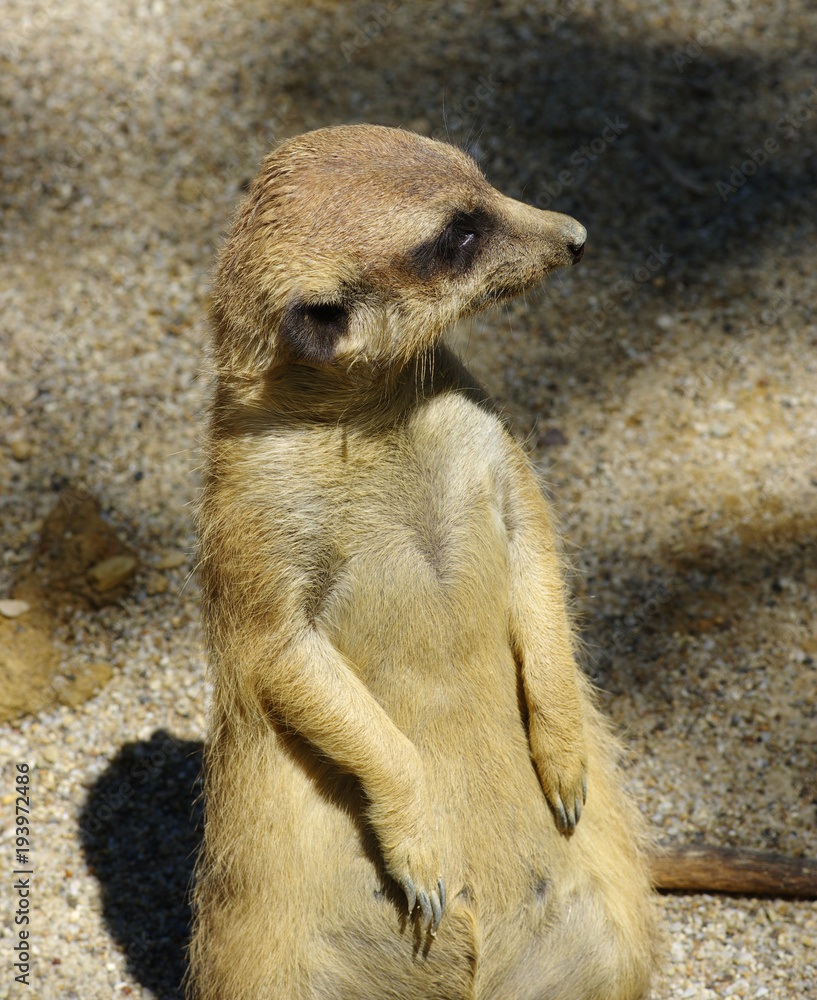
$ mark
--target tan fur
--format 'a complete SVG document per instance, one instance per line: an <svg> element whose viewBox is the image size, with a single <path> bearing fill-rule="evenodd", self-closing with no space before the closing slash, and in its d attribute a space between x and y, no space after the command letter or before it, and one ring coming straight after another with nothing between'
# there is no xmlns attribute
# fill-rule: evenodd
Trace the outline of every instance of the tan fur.
<svg viewBox="0 0 817 1000"><path fill-rule="evenodd" d="M236 218L218 265L213 299L216 381L200 522L204 615L214 681L212 728L206 756L206 828L195 896L197 915L191 954L191 992L204 1000L426 1000L632 1000L646 996L655 949L652 906L637 815L625 800L614 771L615 745L575 663L551 518L526 458L467 371L440 342L452 321L531 286L553 268L577 260L586 234L574 220L513 202L490 187L469 157L451 147L398 130L352 125L317 131L290 141L269 156Z"/></svg>

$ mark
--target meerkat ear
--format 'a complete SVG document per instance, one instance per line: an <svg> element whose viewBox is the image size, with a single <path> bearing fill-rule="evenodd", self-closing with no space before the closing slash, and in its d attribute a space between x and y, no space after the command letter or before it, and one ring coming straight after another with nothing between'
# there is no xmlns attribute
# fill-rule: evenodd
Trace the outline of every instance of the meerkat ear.
<svg viewBox="0 0 817 1000"><path fill-rule="evenodd" d="M347 332L350 315L350 307L346 303L338 301L310 302L296 301L288 305L281 322L280 332L283 340L298 359L327 363L333 358L338 340Z"/></svg>

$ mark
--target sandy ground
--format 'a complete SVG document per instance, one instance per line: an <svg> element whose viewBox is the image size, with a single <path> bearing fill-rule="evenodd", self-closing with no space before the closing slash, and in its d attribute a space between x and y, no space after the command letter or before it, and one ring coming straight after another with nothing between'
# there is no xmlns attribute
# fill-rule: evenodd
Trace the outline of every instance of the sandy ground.
<svg viewBox="0 0 817 1000"><path fill-rule="evenodd" d="M815 527L817 523L815 249L817 14L810 3L701 2L685 13L666 3L381 3L128 0L4 0L0 38L0 201L2 208L0 309L2 598L37 542L42 520L62 491L91 488L118 534L142 556L144 566L129 597L100 613L76 612L60 632L65 671L102 659L116 667L113 679L84 706L55 708L1 729L3 898L13 900L12 804L17 762L29 763L33 803L32 986L14 983L12 907L1 911L0 998L177 998L187 917L185 894L195 842L195 786L207 699L193 568L190 504L196 493L197 434L206 392L200 378L208 268L231 209L270 143L308 128L348 120L401 125L469 144L505 193L576 215L592 234L583 265L555 276L542 294L457 330L458 342L529 444L561 516L588 668L626 744L625 774L658 836L817 856L817 669ZM675 896L662 899L669 949L655 998L817 998L817 905L776 900Z"/></svg>

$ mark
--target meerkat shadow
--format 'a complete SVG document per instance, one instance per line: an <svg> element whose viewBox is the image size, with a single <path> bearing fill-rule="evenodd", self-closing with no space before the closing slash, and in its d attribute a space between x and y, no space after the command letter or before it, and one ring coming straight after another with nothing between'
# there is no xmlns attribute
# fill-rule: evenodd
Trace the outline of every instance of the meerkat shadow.
<svg viewBox="0 0 817 1000"><path fill-rule="evenodd" d="M164 730L157 730L149 740L127 743L91 787L80 817L80 834L87 865L100 883L104 918L110 933L127 958L128 972L160 1000L179 1000L183 995L182 982L187 966L186 954L191 924L190 891L194 866L201 839L203 803L201 798L202 742L179 740Z"/></svg>

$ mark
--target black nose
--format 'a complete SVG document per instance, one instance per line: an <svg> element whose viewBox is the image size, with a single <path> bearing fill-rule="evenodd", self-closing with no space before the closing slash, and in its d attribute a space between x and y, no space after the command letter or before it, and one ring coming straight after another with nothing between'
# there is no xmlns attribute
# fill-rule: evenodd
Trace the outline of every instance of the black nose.
<svg viewBox="0 0 817 1000"><path fill-rule="evenodd" d="M571 256L571 260L572 266L576 264L582 259L585 248L585 242L583 239L580 243L576 242L568 244L568 250Z"/></svg>

